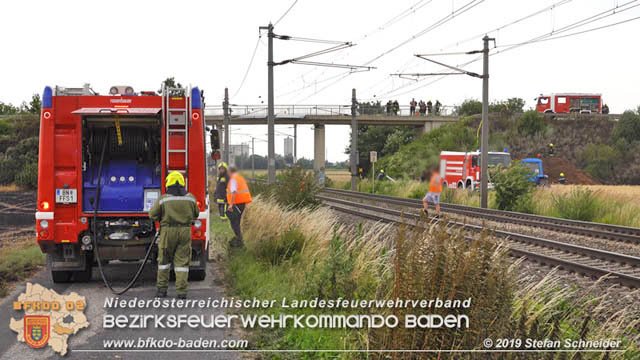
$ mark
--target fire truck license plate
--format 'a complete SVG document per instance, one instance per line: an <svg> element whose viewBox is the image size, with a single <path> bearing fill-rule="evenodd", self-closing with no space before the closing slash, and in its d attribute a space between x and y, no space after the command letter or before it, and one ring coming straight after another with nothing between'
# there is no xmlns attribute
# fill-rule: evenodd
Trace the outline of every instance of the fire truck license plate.
<svg viewBox="0 0 640 360"><path fill-rule="evenodd" d="M56 203L76 203L77 201L77 189L56 189Z"/></svg>

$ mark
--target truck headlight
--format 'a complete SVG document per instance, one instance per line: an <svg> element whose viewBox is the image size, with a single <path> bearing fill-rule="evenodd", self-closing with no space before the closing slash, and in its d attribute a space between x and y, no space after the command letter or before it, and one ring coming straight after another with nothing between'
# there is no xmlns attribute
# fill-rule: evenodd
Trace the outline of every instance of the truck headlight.
<svg viewBox="0 0 640 360"><path fill-rule="evenodd" d="M49 225L47 220L41 220L40 223L41 228L45 229L48 228L48 224Z"/></svg>
<svg viewBox="0 0 640 360"><path fill-rule="evenodd" d="M195 220L193 224L195 226L193 227L200 228L202 225L202 221L198 219L196 220Z"/></svg>

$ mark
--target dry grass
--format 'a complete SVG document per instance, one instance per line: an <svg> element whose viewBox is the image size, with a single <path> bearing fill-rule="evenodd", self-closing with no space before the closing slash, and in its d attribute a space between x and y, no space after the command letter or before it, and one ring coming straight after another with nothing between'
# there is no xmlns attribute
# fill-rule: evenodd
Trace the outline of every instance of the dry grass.
<svg viewBox="0 0 640 360"><path fill-rule="evenodd" d="M350 181L350 173L348 170L332 169L326 169L326 175L335 182L344 183L342 182ZM268 171L264 169L255 169L255 176L266 176ZM239 171L246 177L251 177L252 172L251 169L244 169ZM285 170L277 170L277 175L283 172Z"/></svg>
<svg viewBox="0 0 640 360"><path fill-rule="evenodd" d="M0 185L0 192L11 192L22 191L23 189L17 185L15 184L12 184L8 185Z"/></svg>

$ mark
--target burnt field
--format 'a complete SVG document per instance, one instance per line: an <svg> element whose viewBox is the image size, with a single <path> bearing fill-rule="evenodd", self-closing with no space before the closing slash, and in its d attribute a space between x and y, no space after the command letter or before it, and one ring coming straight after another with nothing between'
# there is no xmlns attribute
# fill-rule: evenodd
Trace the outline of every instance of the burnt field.
<svg viewBox="0 0 640 360"><path fill-rule="evenodd" d="M36 209L36 192L25 192L17 191L15 192L0 192L0 247L7 246L15 240L28 236L35 235L34 216Z"/></svg>

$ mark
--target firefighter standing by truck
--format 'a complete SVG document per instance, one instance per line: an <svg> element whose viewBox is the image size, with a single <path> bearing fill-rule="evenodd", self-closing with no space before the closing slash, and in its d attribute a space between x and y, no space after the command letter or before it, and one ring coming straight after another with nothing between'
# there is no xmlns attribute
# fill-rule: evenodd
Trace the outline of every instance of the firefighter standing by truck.
<svg viewBox="0 0 640 360"><path fill-rule="evenodd" d="M214 198L219 210L220 219L225 220L227 219L226 213L227 207L227 187L229 180L228 167L225 162L221 162L218 168L218 173L215 191L214 194Z"/></svg>
<svg viewBox="0 0 640 360"><path fill-rule="evenodd" d="M247 204L252 202L252 198L246 181L243 176L238 173L236 168L232 166L229 169L229 181L227 187L227 193L228 209L227 214L229 218L231 226L234 232L235 236L231 241L230 245L233 247L243 247L243 239L241 229L241 219Z"/></svg>
<svg viewBox="0 0 640 360"><path fill-rule="evenodd" d="M198 218L199 211L195 197L186 191L184 178L181 173L174 171L167 176L165 185L166 193L161 196L149 212L149 216L152 220L160 222L160 237L158 245L158 252L157 297L166 297L170 275L170 268L173 263L175 273L177 298L185 300L187 293L189 268L191 257L191 223Z"/></svg>

